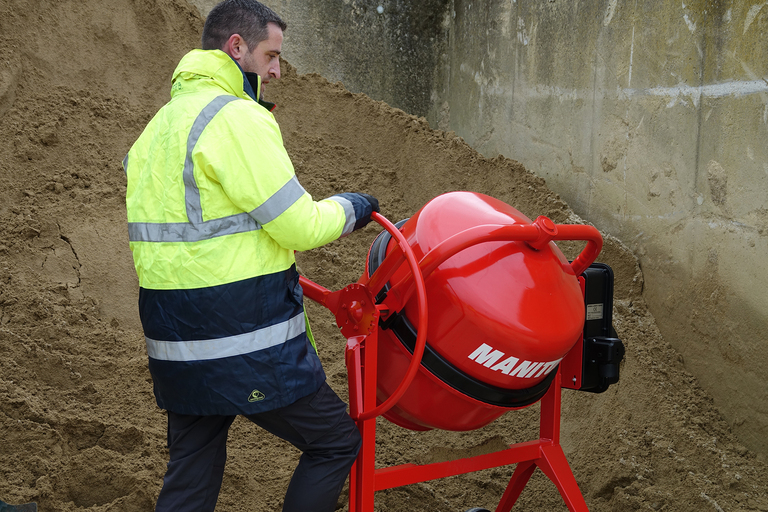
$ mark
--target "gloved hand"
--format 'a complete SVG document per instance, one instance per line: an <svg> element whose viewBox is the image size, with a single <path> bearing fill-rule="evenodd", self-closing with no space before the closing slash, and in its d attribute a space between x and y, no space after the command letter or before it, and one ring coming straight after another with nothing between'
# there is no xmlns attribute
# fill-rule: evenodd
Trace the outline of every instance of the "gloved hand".
<svg viewBox="0 0 768 512"><path fill-rule="evenodd" d="M368 200L371 206L373 212L377 212L378 214L380 211L379 204L378 200L374 197L368 194L362 193L358 194L367 200Z"/></svg>
<svg viewBox="0 0 768 512"><path fill-rule="evenodd" d="M344 236L367 225L371 220L371 213L380 211L378 200L374 197L368 194L360 193L354 193L344 192L328 198L341 203L345 210L347 217L347 226L341 235Z"/></svg>
<svg viewBox="0 0 768 512"><path fill-rule="evenodd" d="M356 220L354 230L357 230L365 226L371 222L371 216L372 212L379 212L380 210L378 200L374 197L368 194L362 193L353 193L352 195L356 196L362 208L359 212L357 205L355 206Z"/></svg>

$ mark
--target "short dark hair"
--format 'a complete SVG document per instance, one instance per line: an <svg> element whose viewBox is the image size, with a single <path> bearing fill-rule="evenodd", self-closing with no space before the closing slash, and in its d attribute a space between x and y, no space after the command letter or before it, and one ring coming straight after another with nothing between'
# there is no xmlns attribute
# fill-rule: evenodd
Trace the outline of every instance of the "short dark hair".
<svg viewBox="0 0 768 512"><path fill-rule="evenodd" d="M268 23L276 23L284 32L288 25L270 8L255 0L224 0L218 4L209 12L204 25L202 36L202 48L206 50L221 49L232 34L239 34L248 46L251 50L260 42L268 38Z"/></svg>

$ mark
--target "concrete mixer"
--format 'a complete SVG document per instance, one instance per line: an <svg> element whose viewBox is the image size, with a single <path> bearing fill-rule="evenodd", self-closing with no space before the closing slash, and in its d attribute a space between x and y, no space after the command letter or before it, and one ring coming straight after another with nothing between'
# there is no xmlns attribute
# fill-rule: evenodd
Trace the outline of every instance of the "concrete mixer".
<svg viewBox="0 0 768 512"><path fill-rule="evenodd" d="M617 381L624 349L611 324L613 275L609 266L593 263L602 248L602 237L592 225L557 225L544 216L532 221L506 203L476 192L451 192L434 198L412 217L394 225L377 213L373 218L386 229L373 240L361 279L334 293L302 277L301 282L306 296L331 310L347 342L346 352L350 397L350 413L362 433L363 445L350 478L350 512L373 512L375 491L510 464L518 465L496 510L509 512L537 466L555 483L570 511L588 510L559 443L560 387L600 393ZM421 465L408 464L386 468L375 468L376 417L380 415L401 427L418 431L437 429L472 432L508 412L541 401L540 439L511 445L507 450L452 461ZM557 240L583 240L587 244L571 263L553 242Z"/></svg>

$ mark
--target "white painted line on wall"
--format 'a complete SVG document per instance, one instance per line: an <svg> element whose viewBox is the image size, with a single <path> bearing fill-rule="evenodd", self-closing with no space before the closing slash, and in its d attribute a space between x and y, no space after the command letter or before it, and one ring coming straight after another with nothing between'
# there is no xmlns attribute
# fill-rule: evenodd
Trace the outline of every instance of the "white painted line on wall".
<svg viewBox="0 0 768 512"><path fill-rule="evenodd" d="M710 220L707 224L710 229L723 228L730 228L734 227L741 228L748 228L753 226L737 221L733 220L729 221L717 220Z"/></svg>
<svg viewBox="0 0 768 512"><path fill-rule="evenodd" d="M689 97L693 100L696 107L701 96L713 98L732 96L741 96L759 93L768 93L768 80L764 79L747 81L732 81L714 84L709 84L701 86L691 86L684 84L667 87L661 86L649 88L628 88L620 89L619 94L627 98L647 96L653 96L665 98L672 100ZM526 90L525 94L532 98L543 98L554 97L560 100L574 100L585 97L589 94L586 90L568 89L542 84L538 84ZM483 90L488 94L499 95L505 95L510 93L510 88L501 86L491 86ZM462 63L462 71L469 71L464 69Z"/></svg>
<svg viewBox="0 0 768 512"><path fill-rule="evenodd" d="M691 86L683 84L670 87L658 87L643 89L623 89L622 91L627 97L646 96L656 96L670 99L669 107L674 106L676 101L689 96L696 107L702 96L717 98L729 96L738 96L768 92L768 81L761 79L748 81L732 81L714 84L709 84L701 86Z"/></svg>
<svg viewBox="0 0 768 512"><path fill-rule="evenodd" d="M717 98L732 96L737 97L755 94L768 94L768 79L761 78L754 80L730 81L700 86L690 86L682 83L675 86L660 86L648 88L616 88L616 95L619 100L632 99L650 96L668 99L667 109L679 104L687 106L693 103L694 108L698 108L702 97ZM480 85L481 95L508 97L516 95L534 99L557 99L560 103L593 97L593 91L586 89L569 89L543 84L537 84L531 87L520 88L515 92L511 86L494 81L484 84L478 71L473 70L472 66L466 63L461 63L460 68L462 73L469 76ZM768 98L764 98L764 106L762 114L763 122L768 125ZM606 90L599 88L603 98L610 96ZM632 50L630 56L630 75L627 80L631 82L631 74Z"/></svg>
<svg viewBox="0 0 768 512"><path fill-rule="evenodd" d="M716 98L731 96L737 97L760 93L764 94L768 93L768 82L764 79L746 81L734 81L698 86L691 86L683 84L667 87L660 86L651 88L626 88L617 90L618 99L633 99L651 96L667 99L667 109L679 104L687 107L692 103L695 108L699 107L701 97ZM592 94L590 90L578 89L569 89L542 84L538 84L532 87L525 89L518 88L517 94L533 99L545 99L554 98L561 103L586 98ZM481 86L481 94L497 96L513 96L512 87L497 84ZM768 124L768 102L766 102L762 115L764 123ZM468 74L471 70L468 65L461 63L461 70ZM474 73L472 79L477 79ZM603 93L603 97L610 96Z"/></svg>
<svg viewBox="0 0 768 512"><path fill-rule="evenodd" d="M734 220L721 219L709 220L692 218L689 210L679 210L662 214L653 214L641 215L635 214L624 217L617 213L611 214L612 218L626 220L633 222L640 223L647 220L657 220L675 223L680 221L693 222L701 225L705 225L710 229L724 229L733 232L734 229L740 229L754 230L755 226ZM644 231L640 231L631 239L636 242L645 235Z"/></svg>
<svg viewBox="0 0 768 512"><path fill-rule="evenodd" d="M618 213L612 213L611 218L618 220L626 220L634 222L639 222L651 219L676 222L683 220L689 219L691 215L689 210L679 210L677 211L670 212L663 214L651 214L641 215L635 214L629 215L625 215ZM635 240L645 233L641 232L635 236Z"/></svg>

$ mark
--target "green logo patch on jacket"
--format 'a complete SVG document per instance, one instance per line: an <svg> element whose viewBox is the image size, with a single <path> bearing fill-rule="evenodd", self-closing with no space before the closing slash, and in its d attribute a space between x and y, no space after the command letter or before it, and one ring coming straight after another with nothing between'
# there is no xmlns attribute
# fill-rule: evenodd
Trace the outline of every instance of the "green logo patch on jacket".
<svg viewBox="0 0 768 512"><path fill-rule="evenodd" d="M250 402L256 402L264 400L266 398L264 394L258 390L253 390L248 398L249 403Z"/></svg>

